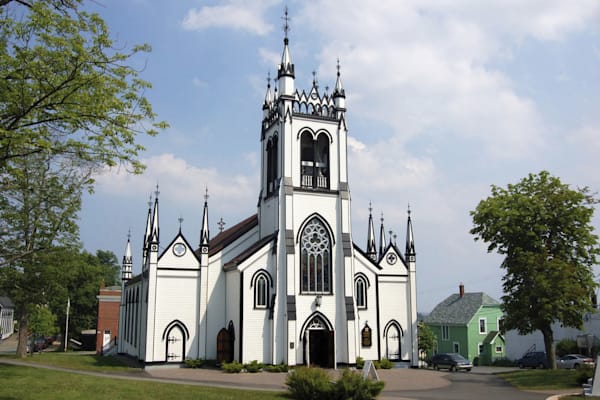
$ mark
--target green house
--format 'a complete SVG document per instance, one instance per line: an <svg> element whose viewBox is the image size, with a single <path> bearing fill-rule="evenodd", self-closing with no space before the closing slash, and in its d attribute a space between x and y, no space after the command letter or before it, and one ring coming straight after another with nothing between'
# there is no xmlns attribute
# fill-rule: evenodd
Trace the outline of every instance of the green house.
<svg viewBox="0 0 600 400"><path fill-rule="evenodd" d="M504 358L506 353L504 336L500 333L503 316L500 303L483 292L469 293L464 293L464 287L461 283L458 293L453 294L437 305L428 316L423 319L425 323L437 337L437 353L458 353L471 361L476 365L490 365L495 359Z"/></svg>

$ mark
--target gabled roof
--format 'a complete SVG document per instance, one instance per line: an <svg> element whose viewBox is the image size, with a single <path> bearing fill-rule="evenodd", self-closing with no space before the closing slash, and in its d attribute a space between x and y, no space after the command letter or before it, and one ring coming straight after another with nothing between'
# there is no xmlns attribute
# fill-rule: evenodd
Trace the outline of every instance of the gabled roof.
<svg viewBox="0 0 600 400"><path fill-rule="evenodd" d="M274 233L259 240L237 256L223 266L223 270L230 270L235 268L240 265L244 261L266 245L268 243L276 239L277 235Z"/></svg>
<svg viewBox="0 0 600 400"><path fill-rule="evenodd" d="M502 336L499 331L490 331L484 340L483 343L485 345L492 343L493 343L496 338L497 336L498 338L499 335L503 342L504 340Z"/></svg>
<svg viewBox="0 0 600 400"><path fill-rule="evenodd" d="M258 225L258 215L254 214L230 228L223 231L210 240L209 245L209 256L218 252L250 230ZM199 250L196 250L196 254L199 255Z"/></svg>
<svg viewBox="0 0 600 400"><path fill-rule="evenodd" d="M437 305L425 319L424 322L430 324L466 325L468 324L482 306L500 306L500 303L483 292L477 292L475 293L465 293L462 297L458 294L453 294Z"/></svg>

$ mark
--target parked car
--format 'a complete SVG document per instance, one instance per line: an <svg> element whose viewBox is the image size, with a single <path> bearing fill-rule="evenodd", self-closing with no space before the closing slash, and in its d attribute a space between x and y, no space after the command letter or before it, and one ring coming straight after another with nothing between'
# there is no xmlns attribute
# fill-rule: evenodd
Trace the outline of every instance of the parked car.
<svg viewBox="0 0 600 400"><path fill-rule="evenodd" d="M577 369L584 366L594 367L594 359L578 354L567 354L557 360L557 368L566 369Z"/></svg>
<svg viewBox="0 0 600 400"><path fill-rule="evenodd" d="M521 358L517 360L517 365L521 368L547 368L547 360L545 352L541 352L531 352L527 353Z"/></svg>
<svg viewBox="0 0 600 400"><path fill-rule="evenodd" d="M459 354L455 353L440 353L434 355L430 360L429 364L435 369L446 368L452 371L462 370L469 371L471 370L473 366L471 362Z"/></svg>
<svg viewBox="0 0 600 400"><path fill-rule="evenodd" d="M46 339L43 337L38 337L34 339L34 352L39 352L47 348L48 347Z"/></svg>

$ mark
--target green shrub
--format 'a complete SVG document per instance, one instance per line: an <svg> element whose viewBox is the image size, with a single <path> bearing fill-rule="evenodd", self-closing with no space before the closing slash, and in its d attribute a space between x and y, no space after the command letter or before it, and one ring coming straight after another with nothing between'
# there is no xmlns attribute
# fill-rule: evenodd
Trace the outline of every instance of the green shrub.
<svg viewBox="0 0 600 400"><path fill-rule="evenodd" d="M332 398L334 386L327 372L319 368L299 367L287 376L286 383L290 395L293 399L304 400L327 400Z"/></svg>
<svg viewBox="0 0 600 400"><path fill-rule="evenodd" d="M504 358L496 358L498 359L494 359L492 363L492 366L505 367L514 367L516 366L516 362L512 360Z"/></svg>
<svg viewBox="0 0 600 400"><path fill-rule="evenodd" d="M263 367L263 370L267 372L288 372L289 368L287 364L281 363L282 364L274 365L267 365Z"/></svg>
<svg viewBox="0 0 600 400"><path fill-rule="evenodd" d="M567 354L578 353L579 351L576 340L572 339L563 339L558 342L557 342L555 351L557 357L561 357Z"/></svg>
<svg viewBox="0 0 600 400"><path fill-rule="evenodd" d="M221 366L221 368L224 372L229 373L237 373L241 372L244 366L240 363L234 360L230 363L228 363L224 362Z"/></svg>
<svg viewBox="0 0 600 400"><path fill-rule="evenodd" d="M204 360L200 358L201 359L186 359L184 362L185 366L189 368L200 368L204 364Z"/></svg>
<svg viewBox="0 0 600 400"><path fill-rule="evenodd" d="M390 369L394 367L394 364L386 358L384 358L378 361L374 361L375 368L378 369Z"/></svg>
<svg viewBox="0 0 600 400"><path fill-rule="evenodd" d="M334 389L333 398L339 400L345 400L349 399L356 400L370 400L375 398L380 394L386 384L381 381L375 381L368 379L362 377L360 373L346 369L334 385Z"/></svg>
<svg viewBox="0 0 600 400"><path fill-rule="evenodd" d="M594 368L586 366L584 366L579 368L576 372L576 380L579 385L581 385L585 383L588 383L589 378L593 378L594 376Z"/></svg>
<svg viewBox="0 0 600 400"><path fill-rule="evenodd" d="M244 367L248 373L255 373L260 371L264 366L263 364L258 362L257 360L254 360L249 363L245 364Z"/></svg>
<svg viewBox="0 0 600 400"><path fill-rule="evenodd" d="M359 369L363 369L364 367L365 362L363 358L359 356L359 357L356 358L356 368Z"/></svg>

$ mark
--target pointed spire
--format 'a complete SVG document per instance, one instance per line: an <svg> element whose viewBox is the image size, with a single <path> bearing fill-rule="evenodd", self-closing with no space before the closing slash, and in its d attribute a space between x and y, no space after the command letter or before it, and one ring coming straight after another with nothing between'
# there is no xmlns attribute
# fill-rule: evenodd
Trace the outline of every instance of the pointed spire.
<svg viewBox="0 0 600 400"><path fill-rule="evenodd" d="M265 98L263 106L263 110L267 110L270 108L273 101L271 89L271 81L270 72L268 73L267 82L267 88L265 96Z"/></svg>
<svg viewBox="0 0 600 400"><path fill-rule="evenodd" d="M414 237L412 225L410 205L409 204L407 213L408 215L407 223L406 246L405 255L408 261L415 261L416 252L415 251Z"/></svg>
<svg viewBox="0 0 600 400"><path fill-rule="evenodd" d="M209 243L209 236L208 213L208 208L207 201L209 197L208 193L208 189L206 188L204 197L205 201L204 203L203 218L201 231L200 238L200 247L207 247Z"/></svg>
<svg viewBox="0 0 600 400"><path fill-rule="evenodd" d="M158 198L160 193L159 190L159 186L157 183L156 188L155 195L154 208L152 218L152 225L150 239L150 243L154 244L158 244L159 240L159 212L158 214L159 207Z"/></svg>
<svg viewBox="0 0 600 400"><path fill-rule="evenodd" d="M147 216L146 227L144 235L142 250L142 265L144 269L146 265L147 254L150 241L152 221L152 194L150 194L148 203L148 209Z"/></svg>
<svg viewBox="0 0 600 400"><path fill-rule="evenodd" d="M375 240L374 226L373 222L372 213L372 206L370 201L369 206L369 216L368 227L367 250L367 256L376 262L377 256L377 252Z"/></svg>
<svg viewBox="0 0 600 400"><path fill-rule="evenodd" d="M334 92L334 97L345 97L345 91L342 84L340 70L340 62L338 57L337 62L337 67L336 65L337 71L337 78L335 87Z"/></svg>
<svg viewBox="0 0 600 400"><path fill-rule="evenodd" d="M384 220L383 213L382 211L380 222L381 220L380 231L380 242L379 253L379 257L380 259L383 255L386 245L386 239L385 235Z"/></svg>
<svg viewBox="0 0 600 400"><path fill-rule="evenodd" d="M127 242L125 252L123 257L122 266L122 280L123 282L127 281L131 279L132 271L132 255L130 237L131 239L131 232L129 229Z"/></svg>
<svg viewBox="0 0 600 400"><path fill-rule="evenodd" d="M295 76L294 71L294 65L292 62L288 44L289 42L288 34L290 29L289 22L288 10L286 6L283 18L285 22L283 27L285 35L284 40L284 47L280 64L278 68L278 75L280 95L293 95L294 89L294 80Z"/></svg>

